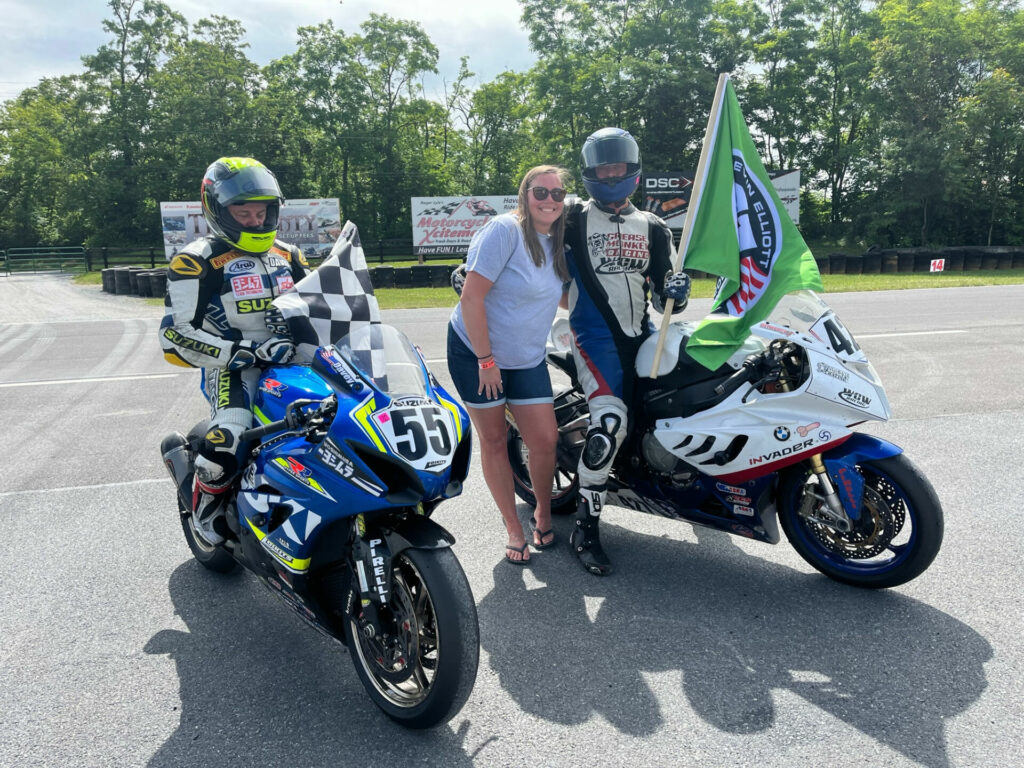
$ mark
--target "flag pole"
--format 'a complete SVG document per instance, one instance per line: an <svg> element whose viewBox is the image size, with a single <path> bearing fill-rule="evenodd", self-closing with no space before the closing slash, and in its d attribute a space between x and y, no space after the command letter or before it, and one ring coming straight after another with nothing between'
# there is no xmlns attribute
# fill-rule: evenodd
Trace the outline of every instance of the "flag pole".
<svg viewBox="0 0 1024 768"><path fill-rule="evenodd" d="M673 272L680 271L691 236L694 222L703 191L707 165L711 151L711 146L721 110L725 86L729 78L728 73L721 73L718 79L693 187L683 230L673 264ZM666 299L658 340L656 344L650 378L657 378L660 361L674 305L674 299Z"/></svg>

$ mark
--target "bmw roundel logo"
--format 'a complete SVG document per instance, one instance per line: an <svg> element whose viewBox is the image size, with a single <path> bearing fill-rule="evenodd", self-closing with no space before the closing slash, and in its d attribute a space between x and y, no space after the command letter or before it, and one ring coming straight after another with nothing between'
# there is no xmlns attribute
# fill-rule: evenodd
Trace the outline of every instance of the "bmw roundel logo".
<svg viewBox="0 0 1024 768"><path fill-rule="evenodd" d="M785 441L789 439L791 434L789 428L782 426L778 426L774 431L774 436L777 440L781 441Z"/></svg>

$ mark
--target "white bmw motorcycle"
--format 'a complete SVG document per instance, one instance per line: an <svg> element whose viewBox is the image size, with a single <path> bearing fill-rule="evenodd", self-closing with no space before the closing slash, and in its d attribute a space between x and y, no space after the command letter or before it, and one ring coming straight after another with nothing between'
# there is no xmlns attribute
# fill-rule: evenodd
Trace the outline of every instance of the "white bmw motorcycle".
<svg viewBox="0 0 1024 768"><path fill-rule="evenodd" d="M860 422L889 420L891 409L878 375L832 309L811 291L800 291L783 297L768 320L752 328L745 344L718 370L710 371L686 355L685 345L696 324L684 321L670 324L656 379L649 378L658 334L646 339L636 358L637 377L629 431L610 476L606 503L703 525L773 544L780 540L779 523L790 543L809 564L833 579L860 587L881 588L903 584L925 571L939 551L943 535L943 511L932 485L895 444L851 430ZM556 318L549 340L547 363L567 375L572 385L555 395L555 409L559 427L558 462L552 496L553 512L574 511L578 488L576 469L589 424L588 407L577 380L567 319ZM533 504L526 447L509 413L508 451L519 497Z"/></svg>

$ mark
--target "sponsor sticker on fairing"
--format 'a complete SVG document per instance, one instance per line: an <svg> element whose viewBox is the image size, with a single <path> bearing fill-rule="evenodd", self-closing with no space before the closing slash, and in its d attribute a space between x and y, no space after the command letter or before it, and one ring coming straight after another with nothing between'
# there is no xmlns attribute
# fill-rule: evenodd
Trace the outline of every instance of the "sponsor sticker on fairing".
<svg viewBox="0 0 1024 768"><path fill-rule="evenodd" d="M716 482L716 486L717 490L730 494L743 495L747 493L746 489L742 487L725 484L720 482Z"/></svg>

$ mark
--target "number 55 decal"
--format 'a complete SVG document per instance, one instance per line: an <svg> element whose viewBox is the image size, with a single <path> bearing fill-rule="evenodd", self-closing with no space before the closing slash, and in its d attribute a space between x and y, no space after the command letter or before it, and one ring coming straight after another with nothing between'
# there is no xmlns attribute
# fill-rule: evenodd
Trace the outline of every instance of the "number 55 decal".
<svg viewBox="0 0 1024 768"><path fill-rule="evenodd" d="M449 414L434 404L396 405L373 414L372 418L393 451L418 470L442 470L453 452L454 444L452 438Z"/></svg>

